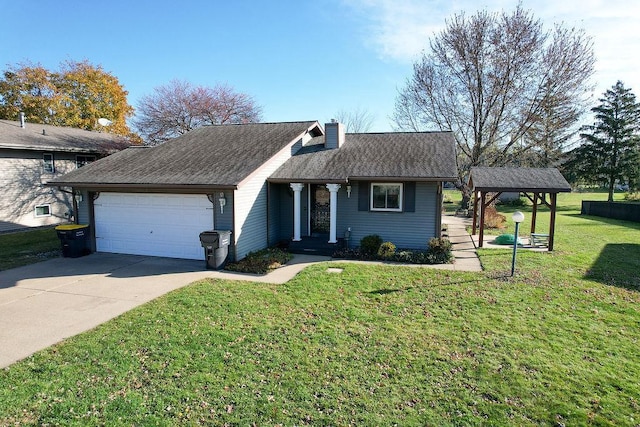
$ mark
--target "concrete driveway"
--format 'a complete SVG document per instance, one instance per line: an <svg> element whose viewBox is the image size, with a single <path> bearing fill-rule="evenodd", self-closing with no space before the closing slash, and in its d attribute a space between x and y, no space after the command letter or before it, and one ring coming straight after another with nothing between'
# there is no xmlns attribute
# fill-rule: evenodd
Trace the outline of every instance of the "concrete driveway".
<svg viewBox="0 0 640 427"><path fill-rule="evenodd" d="M102 253L96 253L80 258L59 258L0 272L0 369L64 339L93 328L135 307L197 280L208 277L224 279L274 283L285 283L308 265L329 258L298 255L286 266L266 275L255 275L205 270L205 261L199 261Z"/></svg>

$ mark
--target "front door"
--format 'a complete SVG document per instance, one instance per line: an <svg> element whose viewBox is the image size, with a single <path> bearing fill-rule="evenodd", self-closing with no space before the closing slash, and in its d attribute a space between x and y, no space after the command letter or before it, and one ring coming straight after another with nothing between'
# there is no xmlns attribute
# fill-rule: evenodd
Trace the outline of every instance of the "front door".
<svg viewBox="0 0 640 427"><path fill-rule="evenodd" d="M329 234L330 226L330 194L325 185L313 184L311 187L311 235L315 237L322 235Z"/></svg>

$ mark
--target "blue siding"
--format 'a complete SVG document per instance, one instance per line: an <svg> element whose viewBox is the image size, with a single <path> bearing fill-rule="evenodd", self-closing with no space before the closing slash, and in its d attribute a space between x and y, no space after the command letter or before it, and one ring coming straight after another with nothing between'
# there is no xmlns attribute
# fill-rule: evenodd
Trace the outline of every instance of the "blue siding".
<svg viewBox="0 0 640 427"><path fill-rule="evenodd" d="M293 235L293 192L288 188L288 184L278 186L280 190L279 193L279 203L277 212L279 225L279 229L278 240L290 240Z"/></svg>
<svg viewBox="0 0 640 427"><path fill-rule="evenodd" d="M279 217L280 194L281 190L279 185L268 183L268 245L272 246L278 242L280 234L281 223Z"/></svg>
<svg viewBox="0 0 640 427"><path fill-rule="evenodd" d="M221 212L219 201L219 195L221 191L214 192L215 199L212 208L214 208L214 225L216 230L233 230L234 192L230 190L223 191L226 201L223 212Z"/></svg>
<svg viewBox="0 0 640 427"><path fill-rule="evenodd" d="M344 232L351 226L351 246L358 246L361 239L367 235L376 234L380 235L383 240L393 242L398 248L417 249L425 249L430 238L434 237L438 234L437 225L437 216L441 214L437 211L438 183L416 183L415 212L380 212L358 211L358 182L352 182L352 191L350 199L346 193L346 186L343 185L338 194L338 211L337 234L339 238L344 236Z"/></svg>
<svg viewBox="0 0 640 427"><path fill-rule="evenodd" d="M77 216L79 224L91 224L90 219L90 208L89 210L90 202L89 195L88 191L82 191L82 201L78 202L78 209Z"/></svg>
<svg viewBox="0 0 640 427"><path fill-rule="evenodd" d="M272 246L283 240L288 240L292 238L293 222L293 196L288 184L270 184L269 217L269 245Z"/></svg>

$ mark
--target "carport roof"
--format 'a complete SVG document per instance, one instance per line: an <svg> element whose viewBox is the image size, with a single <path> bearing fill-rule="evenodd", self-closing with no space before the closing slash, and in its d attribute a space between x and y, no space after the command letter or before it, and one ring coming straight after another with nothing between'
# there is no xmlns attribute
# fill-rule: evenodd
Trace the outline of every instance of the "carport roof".
<svg viewBox="0 0 640 427"><path fill-rule="evenodd" d="M547 193L570 192L572 188L557 168L535 168L513 167L472 167L470 175L470 187L476 191L493 192L536 192Z"/></svg>
<svg viewBox="0 0 640 427"><path fill-rule="evenodd" d="M316 120L303 122L269 123L206 126L191 131L179 137L154 147L133 147L97 161L49 182L50 185L67 186L82 188L104 188L108 187L121 188L157 189L215 187L235 188L246 178L294 141L300 138L308 132L313 136L322 135L322 130Z"/></svg>

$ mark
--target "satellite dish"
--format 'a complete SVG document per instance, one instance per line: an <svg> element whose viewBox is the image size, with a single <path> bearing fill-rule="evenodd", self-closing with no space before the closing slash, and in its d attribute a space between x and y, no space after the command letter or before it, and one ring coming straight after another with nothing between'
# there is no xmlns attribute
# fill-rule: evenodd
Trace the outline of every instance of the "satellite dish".
<svg viewBox="0 0 640 427"><path fill-rule="evenodd" d="M97 123L103 126L108 126L112 124L113 122L105 118L99 118Z"/></svg>

